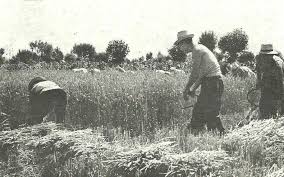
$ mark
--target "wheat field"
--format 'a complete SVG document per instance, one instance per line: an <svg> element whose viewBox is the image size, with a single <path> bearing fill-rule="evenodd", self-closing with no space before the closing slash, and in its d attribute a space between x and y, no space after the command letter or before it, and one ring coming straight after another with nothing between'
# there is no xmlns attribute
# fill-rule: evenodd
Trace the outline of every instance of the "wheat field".
<svg viewBox="0 0 284 177"><path fill-rule="evenodd" d="M224 78L225 90L222 100L221 118L228 132L227 136L221 137L216 134L205 132L196 137L187 133L184 128L186 122L190 120L191 108L180 109L186 104L194 104L194 98L188 103L182 101L182 91L189 76L185 74L171 75L165 75L149 71L142 71L121 73L113 70L109 70L93 74L83 74L62 70L44 70L0 71L0 105L1 111L9 115L12 128L17 128L11 131L1 131L0 136L1 153L0 162L0 176L62 176L133 177L222 176L264 176L268 175L281 176L283 165L283 123L283 119L262 121L255 121L239 129L235 128L237 122L244 118L249 107L245 94L254 86L254 80L229 77ZM58 83L68 94L66 125L57 125L53 123L48 123L27 127L18 128L25 120L29 113L27 83L34 77L40 75ZM279 136L274 135L275 131Z"/></svg>

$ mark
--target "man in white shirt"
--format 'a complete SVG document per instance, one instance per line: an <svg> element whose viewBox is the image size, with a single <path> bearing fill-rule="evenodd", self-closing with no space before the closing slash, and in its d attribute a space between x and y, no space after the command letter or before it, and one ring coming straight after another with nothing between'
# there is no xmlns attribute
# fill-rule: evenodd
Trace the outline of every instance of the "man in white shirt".
<svg viewBox="0 0 284 177"><path fill-rule="evenodd" d="M224 128L220 119L221 97L224 90L224 86L220 66L216 58L212 52L206 47L200 44L195 44L192 39L195 36L192 34L188 34L187 31L180 31L177 36L177 40L174 44L180 48L183 52L187 54L192 52L192 57L193 63L192 68L189 79L184 90L183 95L185 100L189 100L189 96L195 96L195 91L201 84L201 91L196 103L194 106L192 116L190 127L193 131L197 133L203 129L204 125L207 125L207 130L219 130L220 133L224 134Z"/></svg>

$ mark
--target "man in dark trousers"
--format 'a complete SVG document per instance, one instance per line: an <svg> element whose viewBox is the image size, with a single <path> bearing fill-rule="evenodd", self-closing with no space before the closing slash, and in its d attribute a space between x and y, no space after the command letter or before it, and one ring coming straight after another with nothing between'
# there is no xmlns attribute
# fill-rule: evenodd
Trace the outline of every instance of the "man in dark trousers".
<svg viewBox="0 0 284 177"><path fill-rule="evenodd" d="M219 130L220 133L223 134L225 130L220 119L221 97L223 93L224 88L220 66L216 58L212 52L208 48L201 44L197 44L192 40L194 36L193 34L188 34L187 31L180 31L177 35L177 40L174 44L180 48L183 52L187 54L192 51L192 59L193 63L191 73L187 84L184 90L183 95L185 100L189 100L189 96L195 96L195 91L201 84L201 91L196 103L194 106L192 114L192 118L190 126L191 130L196 134L202 130L205 124L208 130Z"/></svg>
<svg viewBox="0 0 284 177"><path fill-rule="evenodd" d="M279 52L275 51L272 44L262 44L260 52L256 57L256 65L257 77L256 88L261 90L261 96L259 105L260 113L260 119L267 119L272 117L276 117L278 111L282 116L284 109L283 94L284 84L283 86L284 68L284 64L283 60L279 57Z"/></svg>
<svg viewBox="0 0 284 177"><path fill-rule="evenodd" d="M30 82L28 86L29 94L29 101L31 110L31 114L29 119L27 123L30 124L38 124L43 122L44 121L54 121L57 123L63 123L65 118L65 114L67 102L67 97L66 92L55 83L51 81L49 81L42 77L34 77Z"/></svg>

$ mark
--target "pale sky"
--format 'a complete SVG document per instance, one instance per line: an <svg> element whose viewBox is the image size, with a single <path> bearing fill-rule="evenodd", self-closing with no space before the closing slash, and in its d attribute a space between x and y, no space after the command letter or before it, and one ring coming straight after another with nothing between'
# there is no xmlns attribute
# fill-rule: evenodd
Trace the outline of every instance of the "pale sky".
<svg viewBox="0 0 284 177"><path fill-rule="evenodd" d="M249 35L249 49L255 53L259 52L261 43L273 43L276 48L284 52L284 29L283 0L174 0L1 0L0 9L0 48L5 48L7 53L15 54L18 49L28 49L29 42L36 40L42 40L50 43L55 47L59 47L65 54L69 52L75 43L89 43L95 46L97 52L104 52L109 41L120 39L128 43L131 52L129 53L128 58L140 57L151 51L155 54L159 51L165 54L175 41L177 32L183 30L187 30L191 33L195 34L197 40L201 33L207 30L214 30L219 37L236 28L241 28Z"/></svg>

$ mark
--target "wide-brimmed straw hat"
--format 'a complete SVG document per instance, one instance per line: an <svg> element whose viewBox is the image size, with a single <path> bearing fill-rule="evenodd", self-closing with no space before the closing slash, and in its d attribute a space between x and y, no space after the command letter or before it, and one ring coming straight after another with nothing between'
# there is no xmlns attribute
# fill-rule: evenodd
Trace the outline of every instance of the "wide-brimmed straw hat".
<svg viewBox="0 0 284 177"><path fill-rule="evenodd" d="M262 44L261 47L261 49L259 53L261 54L274 55L278 54L278 52L273 49L273 45L271 44Z"/></svg>
<svg viewBox="0 0 284 177"><path fill-rule="evenodd" d="M177 41L175 41L174 45L177 45L178 44L185 39L192 38L194 37L194 34L187 34L189 33L185 30L178 32L177 35Z"/></svg>

